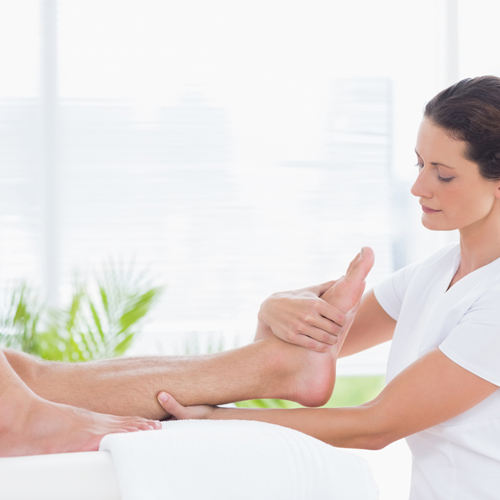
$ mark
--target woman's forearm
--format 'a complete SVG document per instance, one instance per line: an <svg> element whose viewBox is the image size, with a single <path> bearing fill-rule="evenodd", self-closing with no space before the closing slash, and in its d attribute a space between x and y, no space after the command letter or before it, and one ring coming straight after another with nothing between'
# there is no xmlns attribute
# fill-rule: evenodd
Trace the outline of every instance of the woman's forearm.
<svg viewBox="0 0 500 500"><path fill-rule="evenodd" d="M334 446L351 448L380 449L395 441L442 423L472 408L498 390L498 386L481 378L455 363L442 353L438 348L434 348L396 376L374 400L357 407L279 410L245 410L218 408L207 418L256 420L280 425L298 430Z"/></svg>
<svg viewBox="0 0 500 500"><path fill-rule="evenodd" d="M474 374L454 362L441 352L439 348L435 348L417 360L396 376L374 400L356 407L340 408L260 410L215 408L208 406L200 406L184 407L163 392L158 395L159 402L167 412L179 419L237 419L261 421L279 425L297 430L337 447L380 449L395 441L439 424L457 416L475 406L498 390L498 386Z"/></svg>
<svg viewBox="0 0 500 500"><path fill-rule="evenodd" d="M286 409L250 409L216 408L209 419L219 420L249 420L265 422L282 426L297 430L336 447L371 449L380 449L389 444L384 436L378 431L372 408L368 405L362 405L357 407L312 409L308 408Z"/></svg>

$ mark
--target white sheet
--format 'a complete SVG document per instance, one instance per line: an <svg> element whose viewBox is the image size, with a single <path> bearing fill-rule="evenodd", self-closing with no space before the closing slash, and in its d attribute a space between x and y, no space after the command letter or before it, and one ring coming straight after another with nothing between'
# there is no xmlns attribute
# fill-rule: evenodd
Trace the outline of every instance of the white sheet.
<svg viewBox="0 0 500 500"><path fill-rule="evenodd" d="M297 431L275 425L249 421L176 421L164 423L163 431L149 431L137 433L108 435L102 441L100 450L110 450L117 473L122 500L158 500L162 499L191 500L206 498L221 500L255 500L327 500L374 500L378 498L378 492L370 471L363 459L347 452L337 449Z"/></svg>

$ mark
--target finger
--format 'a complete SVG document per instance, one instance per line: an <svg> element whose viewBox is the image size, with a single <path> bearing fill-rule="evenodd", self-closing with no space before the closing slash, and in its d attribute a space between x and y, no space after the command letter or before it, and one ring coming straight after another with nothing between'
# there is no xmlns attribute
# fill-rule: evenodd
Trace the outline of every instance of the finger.
<svg viewBox="0 0 500 500"><path fill-rule="evenodd" d="M332 346L328 344L320 342L306 335L298 334L293 339L293 344L300 346L313 351L324 353L329 351Z"/></svg>
<svg viewBox="0 0 500 500"><path fill-rule="evenodd" d="M339 309L334 306L323 300L322 301L318 301L317 306L317 311L320 315L338 325L341 326L345 325L347 319L345 313Z"/></svg>
<svg viewBox="0 0 500 500"><path fill-rule="evenodd" d="M313 325L306 325L297 333L300 334L305 335L319 342L327 344L332 345L336 344L338 340L338 336L342 333L342 328L335 324L323 318L324 325L319 319L316 324L320 324L323 326L320 328ZM337 332L334 334L326 330L327 328L331 330Z"/></svg>
<svg viewBox="0 0 500 500"><path fill-rule="evenodd" d="M174 416L175 418L180 420L189 418L189 409L179 404L171 395L163 391L158 394L157 398L159 403L166 412Z"/></svg>
<svg viewBox="0 0 500 500"><path fill-rule="evenodd" d="M342 333L343 327L347 321L347 317L341 311L334 309L330 313L339 323L336 322L322 315L321 312L325 312L325 308L323 306L319 306L314 313L304 315L301 322L296 327L296 333L304 333L310 336L310 332L305 329L309 326L314 327L325 332L330 335L338 336ZM312 338L317 338L314 334Z"/></svg>

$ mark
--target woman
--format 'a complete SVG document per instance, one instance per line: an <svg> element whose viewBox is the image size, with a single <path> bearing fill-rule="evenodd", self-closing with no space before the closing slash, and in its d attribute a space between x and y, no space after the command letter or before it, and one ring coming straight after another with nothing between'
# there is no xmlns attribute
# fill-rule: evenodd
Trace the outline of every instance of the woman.
<svg viewBox="0 0 500 500"><path fill-rule="evenodd" d="M403 268L365 294L348 335L340 351L340 356L350 355L388 340L393 340L388 366L388 385L377 398L361 406L334 409L264 410L231 409L205 406L183 407L163 392L158 396L162 407L177 418L248 419L269 422L297 429L335 446L379 449L405 436L413 454L411 499L498 499L500 484L500 355L500 78L489 76L463 80L438 94L426 106L416 143L418 176L411 190L422 206L422 224L430 230L460 230L460 244L446 247L422 262ZM325 319L311 311L308 327L299 333L290 328L306 302L289 293L270 297L263 305L259 314L260 323L285 341L303 345L307 336L316 339L315 350L321 343Z"/></svg>

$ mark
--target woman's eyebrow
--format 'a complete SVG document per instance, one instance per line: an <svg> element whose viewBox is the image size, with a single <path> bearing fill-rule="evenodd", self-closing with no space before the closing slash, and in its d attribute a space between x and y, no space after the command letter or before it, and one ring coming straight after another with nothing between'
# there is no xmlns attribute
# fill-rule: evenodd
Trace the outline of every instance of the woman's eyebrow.
<svg viewBox="0 0 500 500"><path fill-rule="evenodd" d="M441 166L452 169L455 169L455 167L452 167L448 165L444 164L440 162L430 162L431 165L436 166ZM415 152L420 159L421 157L416 149L415 148Z"/></svg>
<svg viewBox="0 0 500 500"><path fill-rule="evenodd" d="M437 166L441 166L452 169L454 169L456 168L439 162L431 162L430 161L431 165Z"/></svg>

